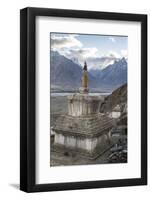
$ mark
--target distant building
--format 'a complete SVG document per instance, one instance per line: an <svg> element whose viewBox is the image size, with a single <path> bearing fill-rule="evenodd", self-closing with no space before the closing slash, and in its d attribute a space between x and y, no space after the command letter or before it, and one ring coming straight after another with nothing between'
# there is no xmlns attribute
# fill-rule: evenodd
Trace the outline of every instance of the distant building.
<svg viewBox="0 0 151 200"><path fill-rule="evenodd" d="M121 109L119 105L116 105L113 109L109 114L109 117L112 118L119 118L121 115Z"/></svg>

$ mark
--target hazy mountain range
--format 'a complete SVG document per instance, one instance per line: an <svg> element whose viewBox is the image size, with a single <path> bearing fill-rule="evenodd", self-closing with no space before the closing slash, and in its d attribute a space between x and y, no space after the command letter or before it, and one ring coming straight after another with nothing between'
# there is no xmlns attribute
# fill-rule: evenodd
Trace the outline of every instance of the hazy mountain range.
<svg viewBox="0 0 151 200"><path fill-rule="evenodd" d="M51 51L50 56L51 68L51 89L68 91L69 90L78 90L78 89L81 85L82 69L80 65L72 60L69 59L62 55L61 55L56 51ZM119 60L114 62L114 64L110 65L105 68L101 70L101 69L94 70L92 69L88 71L89 83L89 87L90 91L96 91L113 90L127 82L127 62L125 58L123 58Z"/></svg>

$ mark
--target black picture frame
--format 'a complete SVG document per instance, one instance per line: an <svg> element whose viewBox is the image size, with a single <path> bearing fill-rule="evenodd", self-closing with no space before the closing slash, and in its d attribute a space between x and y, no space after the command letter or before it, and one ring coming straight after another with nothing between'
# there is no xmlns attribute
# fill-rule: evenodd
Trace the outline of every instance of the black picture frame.
<svg viewBox="0 0 151 200"><path fill-rule="evenodd" d="M77 10L52 9L44 8L35 8L29 7L21 10L20 13L20 190L27 192L39 192L48 191L69 190L82 189L99 188L114 187L143 185L147 185L147 15L139 14L112 13L110 12L100 12ZM141 178L124 179L116 180L106 180L78 182L62 183L38 184L35 183L36 169L35 156L36 152L35 147L35 130L36 132L35 125L35 112L36 110L35 105L36 99L35 88L36 78L35 71L36 73L35 56L35 20L37 16L45 16L64 17L73 18L96 19L124 21L139 22L141 23L141 91L141 156Z"/></svg>

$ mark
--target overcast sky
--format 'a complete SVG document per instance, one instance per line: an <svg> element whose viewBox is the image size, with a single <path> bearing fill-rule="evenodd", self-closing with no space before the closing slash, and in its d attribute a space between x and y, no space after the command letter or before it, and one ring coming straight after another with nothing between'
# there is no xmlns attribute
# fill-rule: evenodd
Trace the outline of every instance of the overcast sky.
<svg viewBox="0 0 151 200"><path fill-rule="evenodd" d="M68 34L54 33L49 34L51 38L50 42L51 46L51 50L57 51L62 55L66 56L66 57L71 59L80 64L83 65L84 61L86 61L89 69L94 68L92 69L104 68L108 65L114 63L114 61L123 57L128 58L128 37L124 36L119 36L101 35L97 35L75 34Z"/></svg>

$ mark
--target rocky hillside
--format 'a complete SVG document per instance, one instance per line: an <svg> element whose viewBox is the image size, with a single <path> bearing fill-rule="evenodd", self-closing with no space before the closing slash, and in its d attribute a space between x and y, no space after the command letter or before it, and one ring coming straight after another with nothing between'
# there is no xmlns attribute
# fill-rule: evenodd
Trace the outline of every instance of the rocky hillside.
<svg viewBox="0 0 151 200"><path fill-rule="evenodd" d="M117 89L113 91L111 95L107 96L101 106L100 111L101 112L108 112L112 111L112 110L116 105L120 105L121 109L122 108L126 105L124 104L127 104L127 84L125 84L123 85Z"/></svg>

